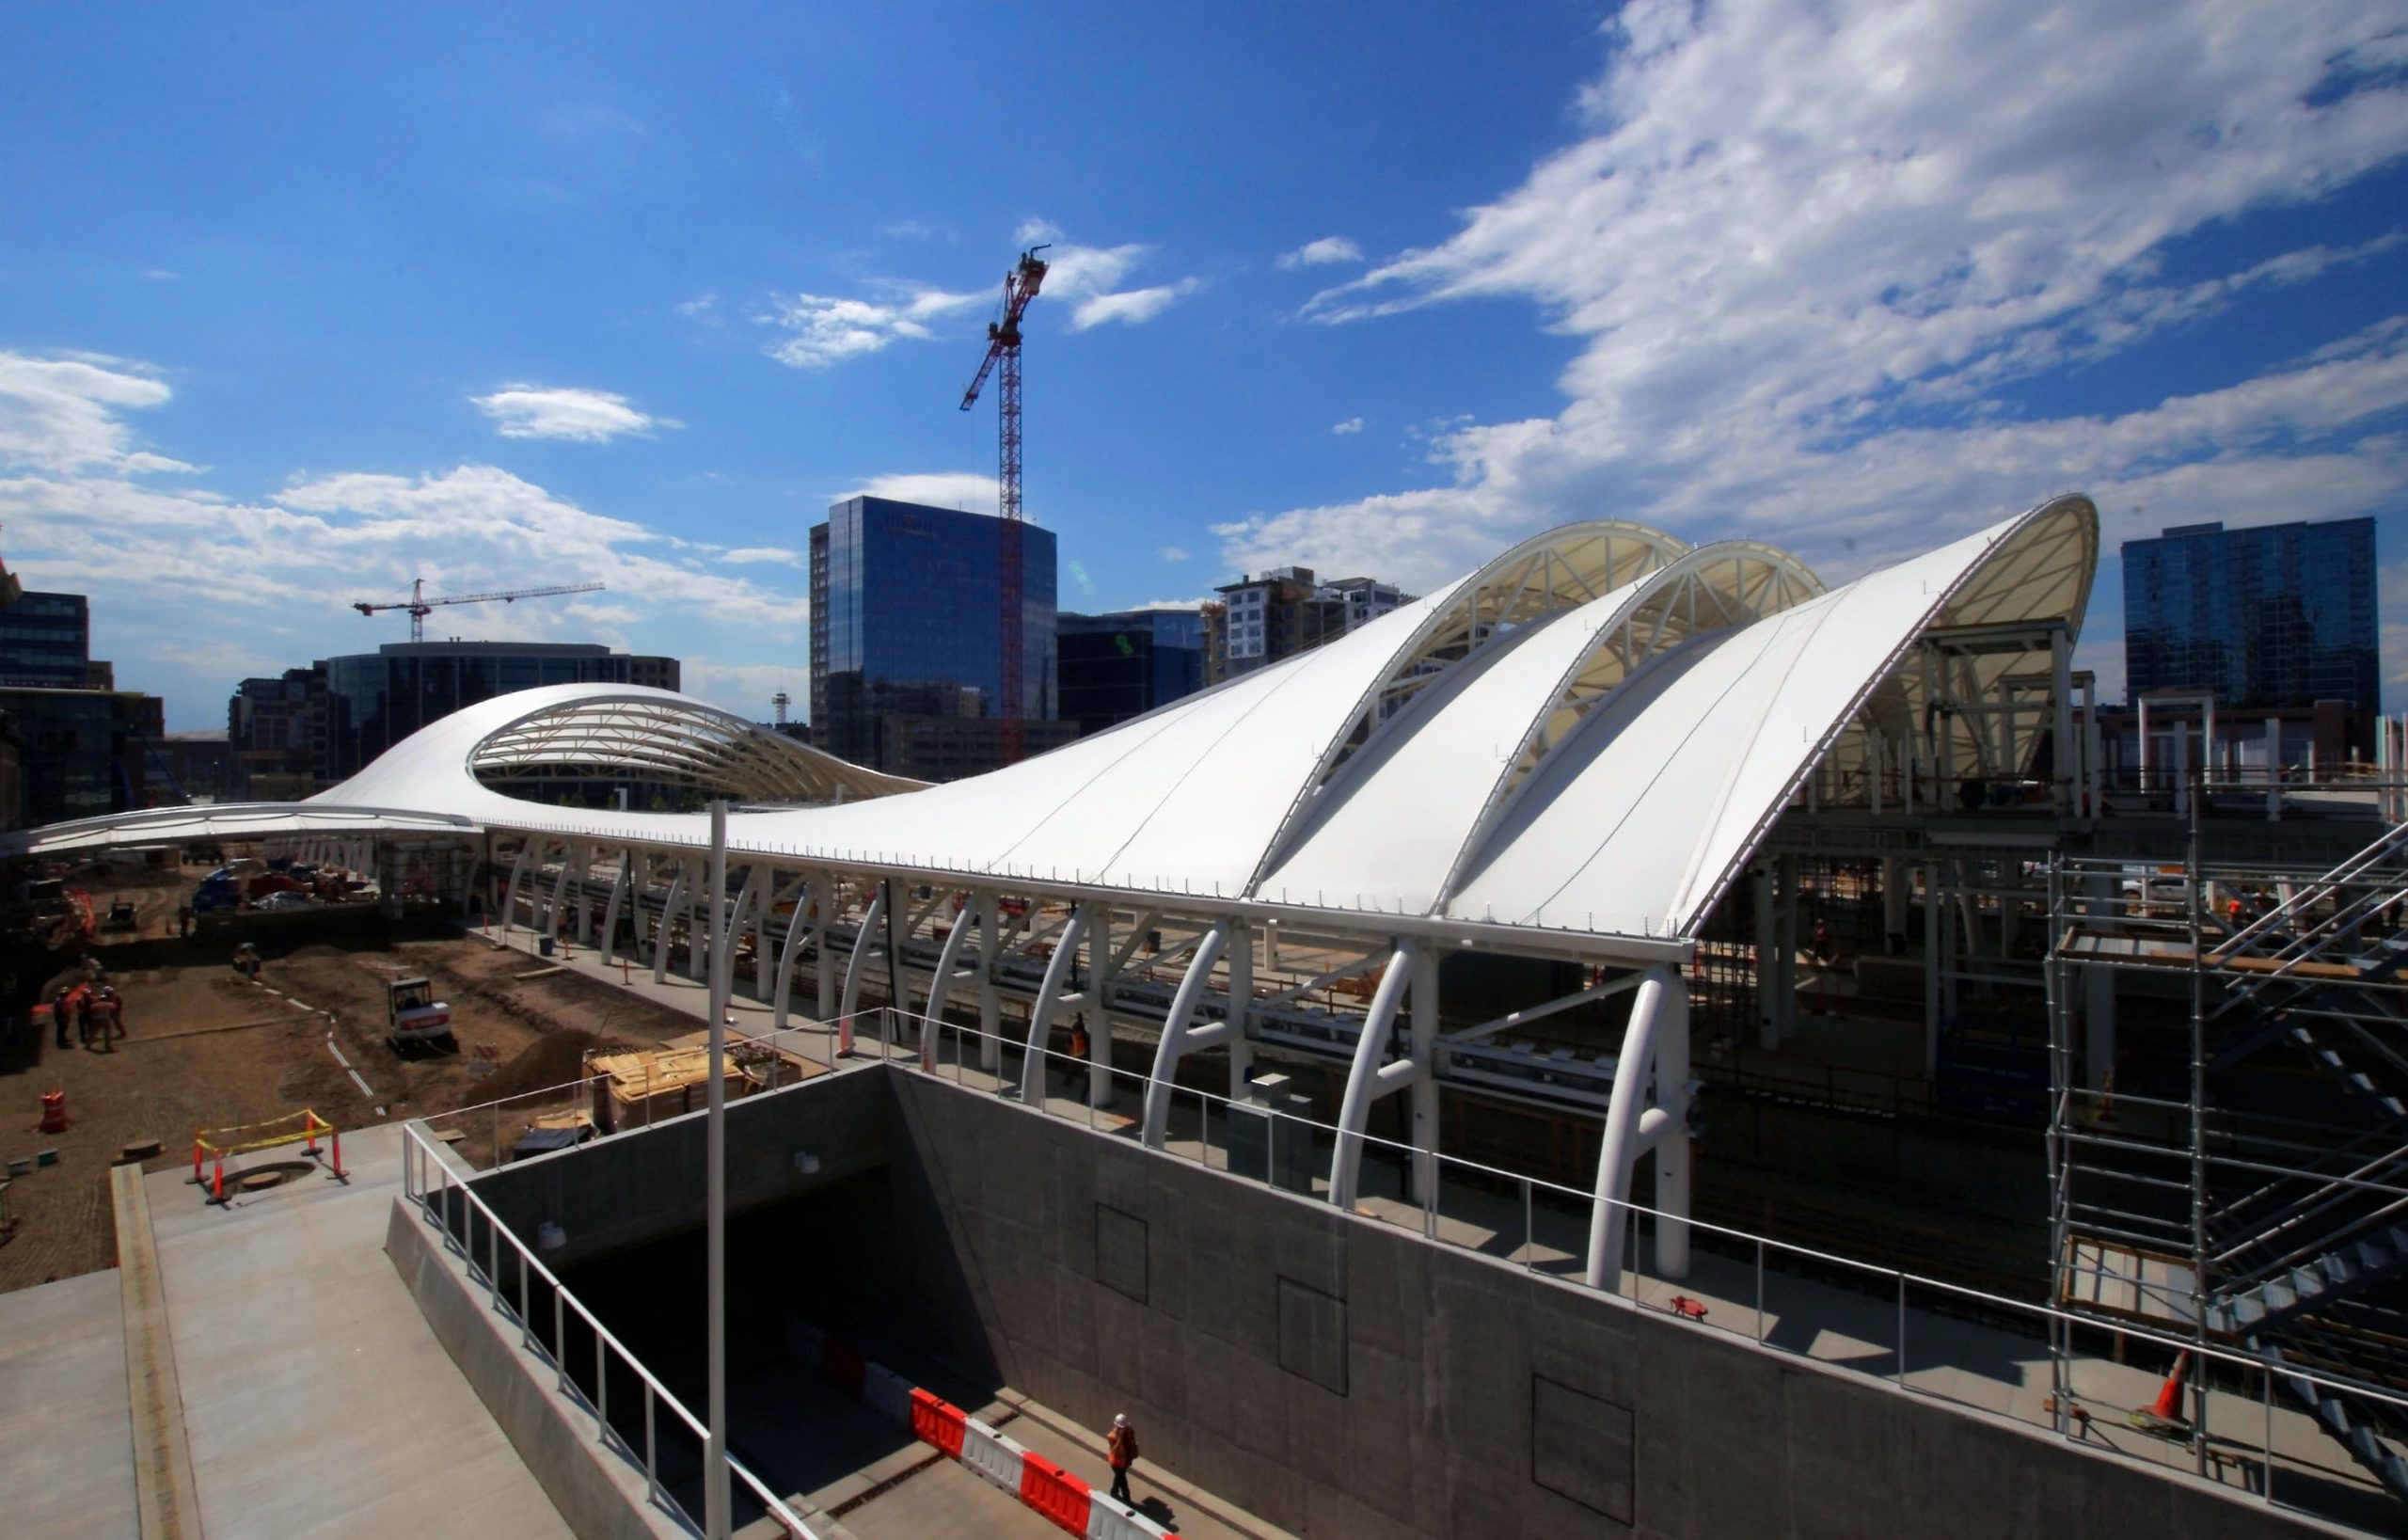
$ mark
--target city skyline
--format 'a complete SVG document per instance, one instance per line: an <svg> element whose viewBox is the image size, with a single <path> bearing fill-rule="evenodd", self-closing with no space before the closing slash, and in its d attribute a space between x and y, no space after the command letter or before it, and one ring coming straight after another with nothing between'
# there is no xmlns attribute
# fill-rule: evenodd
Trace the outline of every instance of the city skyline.
<svg viewBox="0 0 2408 1540"><path fill-rule="evenodd" d="M453 12L437 23L328 11L230 21L106 7L0 19L0 45L35 65L0 113L23 151L0 175L19 222L0 288L0 553L32 588L91 596L94 654L166 704L169 728L215 725L240 679L400 639L398 619L351 614L354 601L592 580L607 593L447 614L436 632L481 640L575 641L681 658L692 693L756 719L808 691L806 531L850 493L991 509L996 440L991 401L957 412L1006 268L1040 242L1054 268L1028 320L1028 511L1060 541L1060 607L1087 612L1202 598L1239 575L1293 564L1427 590L1536 529L1603 515L1792 548L1834 583L2077 486L2099 500L2108 559L2080 659L2122 695L2120 544L2172 525L2375 517L2384 705L2408 704L2408 314L2401 313L2408 54L2362 8L2210 4L2064 13L1967 4L1902 26L1891 8L1753 2L1692 9L1642 4L1383 20L1259 15L1228 25L1090 7L1034 31L1006 14L816 17L741 8L706 37L643 10Z"/></svg>

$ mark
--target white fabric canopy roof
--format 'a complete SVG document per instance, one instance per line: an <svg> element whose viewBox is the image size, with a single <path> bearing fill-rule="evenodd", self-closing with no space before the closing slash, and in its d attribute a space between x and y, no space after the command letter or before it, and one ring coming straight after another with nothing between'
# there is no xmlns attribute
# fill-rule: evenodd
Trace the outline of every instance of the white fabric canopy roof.
<svg viewBox="0 0 2408 1540"><path fill-rule="evenodd" d="M433 723L344 784L306 803L257 809L166 809L17 835L17 849L53 849L198 837L167 831L236 818L282 833L483 829L690 849L707 843L705 816L599 812L527 803L478 779L531 768L662 775L742 797L742 784L796 784L844 802L733 813L729 832L736 858L895 872L925 880L1098 892L1218 909L1240 905L1415 925L1582 933L1602 938L1687 941L1814 764L1878 714L1922 704L1898 661L1934 627L2054 623L2077 631L2098 557L2096 510L2073 496L1830 592L1790 557L1751 543L1697 548L1624 522L1576 524L1524 543L1468 577L1332 643L1024 763L952 785L917 787L818 755L808 764L763 745L772 736L673 693L601 686L559 686L496 698ZM2011 748L2028 759L2036 732Z"/></svg>

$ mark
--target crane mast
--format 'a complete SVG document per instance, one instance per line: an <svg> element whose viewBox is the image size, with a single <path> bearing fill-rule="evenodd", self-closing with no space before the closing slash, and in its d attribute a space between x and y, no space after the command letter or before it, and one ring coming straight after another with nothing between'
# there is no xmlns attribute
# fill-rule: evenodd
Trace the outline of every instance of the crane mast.
<svg viewBox="0 0 2408 1540"><path fill-rule="evenodd" d="M1044 246L1027 249L1005 278L999 317L989 325L989 348L962 398L959 408L967 412L974 405L990 372L998 373L999 432L998 513L999 524L1000 691L998 705L1000 758L1005 765L1018 761L1024 746L1023 636L1024 631L1022 532L1022 314L1039 290L1049 265L1036 255Z"/></svg>
<svg viewBox="0 0 2408 1540"><path fill-rule="evenodd" d="M424 579L414 579L411 597L404 601L380 602L356 601L351 608L371 618L379 611L398 609L407 611L411 621L411 642L423 642L423 621L435 607L500 601L602 591L607 585L597 582L457 595L429 597L423 595Z"/></svg>

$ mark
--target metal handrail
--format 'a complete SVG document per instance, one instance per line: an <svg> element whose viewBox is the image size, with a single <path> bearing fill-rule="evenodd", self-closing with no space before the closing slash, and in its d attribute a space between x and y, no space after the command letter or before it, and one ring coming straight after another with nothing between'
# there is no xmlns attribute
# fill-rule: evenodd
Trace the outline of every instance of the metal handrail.
<svg viewBox="0 0 2408 1540"><path fill-rule="evenodd" d="M2239 1372L2267 1373L2269 1360L2138 1326L2064 1310L2054 1306L2015 1298L1772 1238L1703 1219L1673 1215L1637 1201L1605 1199L1540 1178L1488 1166L1464 1157L1429 1151L1365 1132L1364 1142L1410 1158L1427 1154L1440 1166L1476 1173L1523 1188L1526 1215L1533 1193L1545 1192L1585 1206L1603 1200L1627 1223L1640 1217L1683 1225L1756 1251L1760 1299L1766 1253L1769 1252L1894 1281L1901 1297L1901 1328L1905 1320L1903 1302L1908 1289L1933 1291L1983 1309L2036 1318L2050 1326L2105 1332L2162 1348L2170 1355L2189 1353L2194 1360L2213 1361ZM2284 1377L2304 1381L2323 1389L2378 1401L2408 1416L2408 1397L2373 1389L2363 1383L2330 1377L2284 1362L2277 1371ZM1335 1126L1288 1113L1252 1106L1222 1095L1172 1084L1171 1094L1195 1097L1201 1105L1267 1114L1274 1121L1299 1125L1335 1139L1340 1132ZM954 1034L958 1043L991 1039L1006 1047L1031 1052L1024 1040L886 1007L879 1013L914 1024L922 1029ZM1090 1061L1041 1047L1035 1049L1053 1065L1086 1072ZM890 1061L944 1085L969 1088L927 1070L917 1056L902 1056ZM1114 1080L1142 1087L1154 1083L1153 1075L1113 1070ZM1022 1108L1038 1116L1053 1117L1041 1105L1022 1102ZM965 1071L970 1061L957 1051L956 1069ZM1897 1361L1906 1362L1903 1329ZM2064 1431L2067 1414L2058 1413L2059 1430ZM1634 1286L1642 1275L1633 1266ZM1525 1234L1535 1244L1526 1219Z"/></svg>
<svg viewBox="0 0 2408 1540"><path fill-rule="evenodd" d="M605 1347L631 1368L644 1387L646 1405L645 1472L650 1494L667 1500L683 1515L683 1507L659 1485L652 1408L664 1403L696 1437L708 1440L708 1429L599 1320L474 1192L469 1180L455 1176L446 1160L414 1125L404 1124L404 1189L447 1239L457 1239L464 1261L473 1274L479 1267L470 1232L453 1238L449 1222L436 1217L428 1194L439 1191L448 1209L450 1193L459 1191L472 1210L484 1217L491 1238L485 1278L495 1306L510 1310L501 1284L499 1243L506 1236L520 1267L519 1305L512 1313L522 1329L522 1341L535 1345L552 1363L564 1385L569 1383L560 1330L562 1310L574 1312L595 1334L596 1379L593 1403L599 1438L607 1444L616 1434L607 1419L608 1392L603 1377ZM818 1540L809 1527L755 1475L731 1453L725 1456L729 1469L795 1540ZM555 1302L555 1336L548 1347L531 1331L527 1313L527 1276L530 1269L551 1288ZM441 1182L432 1188L418 1176L430 1164Z"/></svg>

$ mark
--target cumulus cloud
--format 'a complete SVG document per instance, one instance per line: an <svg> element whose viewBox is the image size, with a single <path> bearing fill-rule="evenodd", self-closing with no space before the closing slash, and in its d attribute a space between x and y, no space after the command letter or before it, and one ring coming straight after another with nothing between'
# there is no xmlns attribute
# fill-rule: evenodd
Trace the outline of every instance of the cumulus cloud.
<svg viewBox="0 0 2408 1540"><path fill-rule="evenodd" d="M119 413L164 405L172 393L148 366L94 354L66 354L41 357L0 350L0 464L54 472L104 469L123 474L193 470L187 463L135 449L133 433Z"/></svg>
<svg viewBox="0 0 2408 1540"><path fill-rule="evenodd" d="M935 335L929 324L943 316L982 303L984 294L950 294L933 289L887 284L895 297L882 299L847 298L802 294L772 295L762 322L787 334L769 347L770 356L796 369L824 369L854 357L880 351L898 339L927 340Z"/></svg>
<svg viewBox="0 0 2408 1540"><path fill-rule="evenodd" d="M1310 242L1275 259L1275 266L1283 270L1291 270L1300 266L1363 262L1363 253L1354 241L1341 236L1329 236Z"/></svg>
<svg viewBox="0 0 2408 1540"><path fill-rule="evenodd" d="M0 516L8 527L9 565L30 584L92 595L96 649L119 659L120 683L166 695L171 724L222 722L223 699L238 680L394 639L391 616L366 621L349 612L350 602L404 596L418 577L438 594L588 581L605 582L610 592L581 598L440 611L449 630L488 638L596 642L674 655L695 646L800 660L807 622L803 596L679 559L680 541L631 519L590 509L497 467L472 463L418 475L341 471L305 476L264 497L136 479L162 457L134 452L124 413L163 405L167 389L127 366L84 358L32 360L69 368L27 369L11 357L0 368ZM210 636L196 630L195 595L240 595L243 623Z"/></svg>
<svg viewBox="0 0 2408 1540"><path fill-rule="evenodd" d="M1040 294L1042 298L1071 303L1070 328L1081 331L1110 323L1136 325L1149 321L1180 298L1202 288L1202 280L1189 276L1169 283L1127 290L1120 286L1153 256L1155 248L1139 243L1108 247L1088 246L1067 241L1058 228L1043 220L1029 220L1015 232L1018 242L1027 246L1045 243L1048 270Z"/></svg>
<svg viewBox="0 0 2408 1540"><path fill-rule="evenodd" d="M719 560L728 564L780 564L789 565L801 565L802 559L800 553L790 548L768 547L747 547L728 549L719 554Z"/></svg>
<svg viewBox="0 0 2408 1540"><path fill-rule="evenodd" d="M1337 436L1348 436L1357 434L1365 427L1365 420L1358 415L1333 424L1330 431Z"/></svg>
<svg viewBox="0 0 2408 1540"><path fill-rule="evenodd" d="M1174 545L1160 548L1156 553L1159 560L1166 564L1178 564L1187 562L1190 558L1191 554L1186 548Z"/></svg>
<svg viewBox="0 0 2408 1540"><path fill-rule="evenodd" d="M507 385L493 393L470 398L476 406L498 424L498 432L504 437L558 439L580 442L604 442L621 435L648 433L654 426L682 427L676 421L657 418L633 407L626 397L613 392L569 388L549 388L519 383Z"/></svg>
<svg viewBox="0 0 2408 1540"><path fill-rule="evenodd" d="M889 473L871 477L832 501L861 495L991 515L996 513L999 501L998 483L994 476L973 472Z"/></svg>
<svg viewBox="0 0 2408 1540"><path fill-rule="evenodd" d="M1610 24L1604 71L1580 98L1580 135L1464 219L1453 235L1316 294L1302 313L1334 325L1468 298L1518 298L1576 346L1554 417L1448 426L1427 437L1428 485L1221 525L1230 567L1295 562L1436 581L1538 527L1605 512L1658 522L1692 539L1743 533L1790 546L1839 579L2076 485L2099 496L2119 540L2145 506L2163 519L2315 517L2394 507L2408 483L2399 325L2374 325L2319 354L2202 376L2196 389L2171 400L2114 399L2132 377L2087 376L2082 413L2052 405L2050 378L2228 310L2237 327L2263 291L2360 265L2398 271L2397 238L2228 258L2181 237L2332 191L2396 159L2408 145L2408 102L2381 18L2349 4L2208 0L2095 8L1973 2L1906 12L1876 0L1808 6L1794 0L1634 0Z"/></svg>

